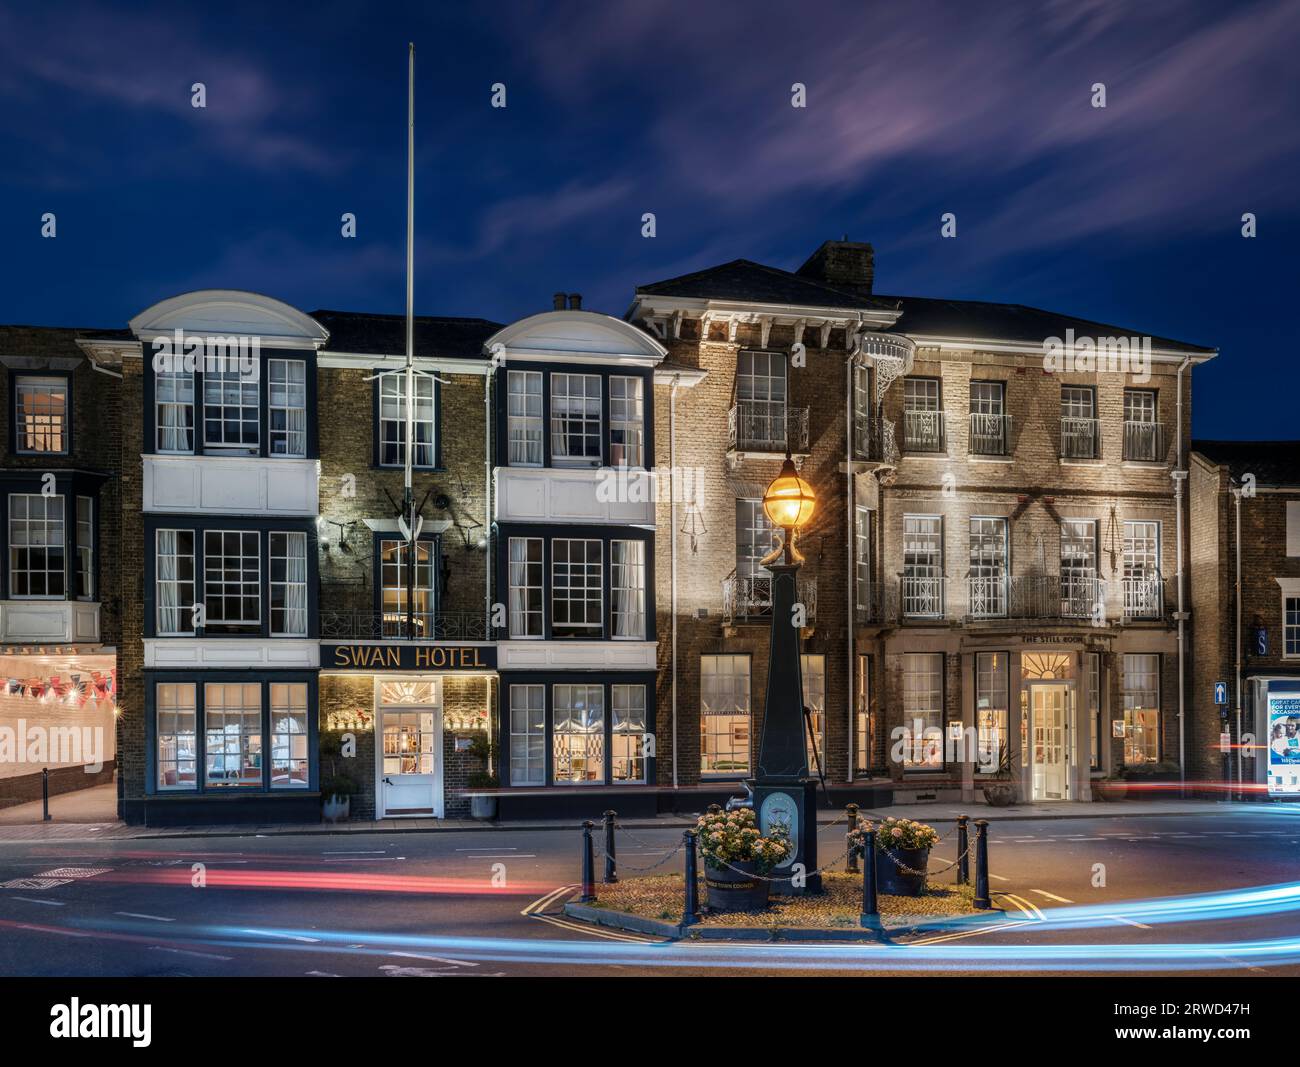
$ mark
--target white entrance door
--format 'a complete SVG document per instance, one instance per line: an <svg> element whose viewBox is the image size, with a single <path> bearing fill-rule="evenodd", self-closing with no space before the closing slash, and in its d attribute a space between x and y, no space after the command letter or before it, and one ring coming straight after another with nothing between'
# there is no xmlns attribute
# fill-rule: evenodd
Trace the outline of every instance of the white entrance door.
<svg viewBox="0 0 1300 1067"><path fill-rule="evenodd" d="M379 707L378 737L378 783L376 793L376 818L407 816L443 817L443 803L441 752L441 712L437 706L413 707Z"/></svg>
<svg viewBox="0 0 1300 1067"><path fill-rule="evenodd" d="M1067 685L1031 685L1032 771L1032 800L1037 801L1066 800L1068 790Z"/></svg>

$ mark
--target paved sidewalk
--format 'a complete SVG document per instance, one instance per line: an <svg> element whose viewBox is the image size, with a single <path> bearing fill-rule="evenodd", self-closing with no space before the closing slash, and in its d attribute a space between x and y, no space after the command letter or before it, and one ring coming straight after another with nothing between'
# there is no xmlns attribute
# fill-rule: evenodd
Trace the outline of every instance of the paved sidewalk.
<svg viewBox="0 0 1300 1067"><path fill-rule="evenodd" d="M162 838L333 835L364 833L428 833L510 831L577 831L577 819L486 822L470 819L394 819L327 824L243 824L151 827L127 826L114 820L74 822L73 813L93 810L95 798L71 794L51 800L52 822L41 823L39 802L25 823L18 821L20 807L0 810L0 843L49 840L158 839ZM951 823L962 813L991 823L1048 819L1112 819L1166 816L1219 815L1245 817L1274 810L1274 805L1196 800L1145 800L1116 802L1067 802L995 808L981 802L964 805L933 803L898 805L861 812L866 818L910 818L932 823ZM629 829L683 829L694 825L693 817L680 813L628 821ZM821 811L817 821L824 826L842 819L843 812ZM80 802L68 804L66 819L54 801L80 797ZM1287 810L1300 812L1293 804Z"/></svg>

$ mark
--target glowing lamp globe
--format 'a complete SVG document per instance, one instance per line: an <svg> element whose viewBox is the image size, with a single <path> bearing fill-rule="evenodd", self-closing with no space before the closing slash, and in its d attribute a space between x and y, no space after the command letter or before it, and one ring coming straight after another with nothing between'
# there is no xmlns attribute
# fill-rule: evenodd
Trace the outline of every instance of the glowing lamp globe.
<svg viewBox="0 0 1300 1067"><path fill-rule="evenodd" d="M774 526L788 531L800 529L809 522L815 510L815 496L810 485L800 477L791 459L787 457L779 474L768 487L763 498L763 507L768 518Z"/></svg>

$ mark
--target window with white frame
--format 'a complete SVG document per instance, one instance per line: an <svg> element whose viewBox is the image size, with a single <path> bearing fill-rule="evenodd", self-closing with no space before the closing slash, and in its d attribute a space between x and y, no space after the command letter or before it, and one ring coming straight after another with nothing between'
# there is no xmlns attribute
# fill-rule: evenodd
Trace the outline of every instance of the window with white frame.
<svg viewBox="0 0 1300 1067"><path fill-rule="evenodd" d="M197 729L196 686L192 683L158 683L155 688L155 712L156 783L158 790L196 790L198 786L197 775Z"/></svg>
<svg viewBox="0 0 1300 1067"><path fill-rule="evenodd" d="M943 768L943 653L908 653L904 654L902 739L904 747L904 770L939 770Z"/></svg>
<svg viewBox="0 0 1300 1067"><path fill-rule="evenodd" d="M413 631L409 637L432 637L434 633L434 573L435 541L417 540L412 588L408 591L408 572L411 554L409 541L396 539L380 539L381 610L384 636L400 637L408 633L408 617Z"/></svg>
<svg viewBox="0 0 1300 1067"><path fill-rule="evenodd" d="M977 733L977 769L984 773L996 772L1004 758L1009 759L1007 751L1009 743L1009 676L1008 653L1003 652L977 653L976 660L976 705L975 709Z"/></svg>
<svg viewBox="0 0 1300 1067"><path fill-rule="evenodd" d="M944 597L942 519L938 516L904 515L904 528L902 590L903 612L909 616L941 617L944 613Z"/></svg>
<svg viewBox="0 0 1300 1067"><path fill-rule="evenodd" d="M77 554L76 593L77 598L91 601L94 597L95 574L94 559L94 501L92 497L76 496L76 521L75 542Z"/></svg>
<svg viewBox="0 0 1300 1067"><path fill-rule="evenodd" d="M611 777L614 782L634 783L646 781L646 761L644 740L647 732L647 689L645 685L615 684L610 686L612 719L611 742Z"/></svg>
<svg viewBox="0 0 1300 1067"><path fill-rule="evenodd" d="M258 628L261 620L261 582L259 534L255 531L221 530L206 530L204 534L204 625L206 630L249 630Z"/></svg>
<svg viewBox="0 0 1300 1067"><path fill-rule="evenodd" d="M1002 617L1008 613L1007 521L1003 518L972 517L969 521L969 544L970 558L968 588L970 616L979 618Z"/></svg>
<svg viewBox="0 0 1300 1067"><path fill-rule="evenodd" d="M1125 389L1123 394L1124 432L1122 457L1125 461L1158 462L1162 457L1162 438L1157 420L1157 394L1154 390L1136 389Z"/></svg>
<svg viewBox="0 0 1300 1067"><path fill-rule="evenodd" d="M969 396L969 450L974 455L1008 455L1008 421L1005 408L1005 383L1000 381L971 381Z"/></svg>
<svg viewBox="0 0 1300 1067"><path fill-rule="evenodd" d="M875 740L875 725L871 705L870 655L858 654L856 658L857 668L855 679L855 770L857 774L866 775L871 768L874 756Z"/></svg>
<svg viewBox="0 0 1300 1067"><path fill-rule="evenodd" d="M18 453L67 454L69 447L69 412L68 408L69 380L63 377L44 377L19 375L15 377L14 417L16 449Z"/></svg>
<svg viewBox="0 0 1300 1067"><path fill-rule="evenodd" d="M203 378L204 448L244 455L256 455L259 445L259 384L255 376L245 373L233 359L226 365L205 369Z"/></svg>
<svg viewBox="0 0 1300 1067"><path fill-rule="evenodd" d="M540 371L508 370L507 375L507 410L508 464L514 466L542 466L544 460L543 441L543 379Z"/></svg>
<svg viewBox="0 0 1300 1067"><path fill-rule="evenodd" d="M1158 762L1160 755L1159 727L1160 723L1160 656L1156 654L1125 654L1123 658L1123 683L1125 763L1130 765Z"/></svg>
<svg viewBox="0 0 1300 1067"><path fill-rule="evenodd" d="M1163 602L1163 594L1160 570L1159 522L1154 521L1125 521L1123 525L1124 549L1122 585L1124 616L1128 618L1152 618L1161 616Z"/></svg>
<svg viewBox="0 0 1300 1067"><path fill-rule="evenodd" d="M643 381L640 377L628 376L611 376L609 380L610 396L610 465L614 467L636 468L644 465L643 441L644 437Z"/></svg>
<svg viewBox="0 0 1300 1067"><path fill-rule="evenodd" d="M406 391L406 376L404 372L391 372L379 376L379 466L404 466L406 459L405 451L407 416ZM435 381L431 375L417 372L414 376L415 400L413 414L415 449L412 460L413 466L431 468L435 462Z"/></svg>
<svg viewBox="0 0 1300 1067"><path fill-rule="evenodd" d="M9 596L20 599L52 599L66 597L66 552L65 497L61 495L27 494L10 494L9 502Z"/></svg>
<svg viewBox="0 0 1300 1067"><path fill-rule="evenodd" d="M545 779L545 686L538 684L509 686L509 739L510 785L544 784Z"/></svg>
<svg viewBox="0 0 1300 1067"><path fill-rule="evenodd" d="M271 456L306 457L306 431L307 409L306 363L301 360L270 359L268 363L268 413L269 447Z"/></svg>
<svg viewBox="0 0 1300 1067"><path fill-rule="evenodd" d="M631 638L644 639L646 631L646 543L641 540L614 540L610 542L611 560L611 635L616 638Z"/></svg>
<svg viewBox="0 0 1300 1067"><path fill-rule="evenodd" d="M261 687L260 683L207 683L204 689L205 781L206 788L261 788L263 781L262 763L263 749Z"/></svg>
<svg viewBox="0 0 1300 1067"><path fill-rule="evenodd" d="M194 450L195 381L193 372L182 369L166 369L156 372L154 377L155 433L156 448L161 453L191 454Z"/></svg>
<svg viewBox="0 0 1300 1067"><path fill-rule="evenodd" d="M734 776L747 773L750 766L750 728L751 714L750 657L746 655L702 655L701 660L701 774Z"/></svg>
<svg viewBox="0 0 1300 1067"><path fill-rule="evenodd" d="M551 378L551 442L552 460L558 466L599 466L602 457L601 442L601 379L599 375L552 373Z"/></svg>
<svg viewBox="0 0 1300 1067"><path fill-rule="evenodd" d="M1069 459L1092 459L1097 457L1098 423L1096 417L1096 405L1095 388L1088 386L1062 386L1060 426L1061 432L1061 457Z"/></svg>
<svg viewBox="0 0 1300 1067"><path fill-rule="evenodd" d="M871 533L871 510L857 505L854 510L854 585L855 607L860 621L868 621L872 616Z"/></svg>
<svg viewBox="0 0 1300 1067"><path fill-rule="evenodd" d="M193 606L195 602L196 564L194 531L185 529L158 529L156 533L156 572L157 636L189 635L194 632Z"/></svg>
<svg viewBox="0 0 1300 1067"><path fill-rule="evenodd" d="M854 458L868 459L877 454L873 421L873 407L871 391L871 369L865 365L854 365L852 375L853 439Z"/></svg>
<svg viewBox="0 0 1300 1067"><path fill-rule="evenodd" d="M1088 672L1089 684L1088 713L1091 748L1090 769L1095 771L1102 770L1104 766L1102 746L1106 743L1108 734L1102 724L1101 657L1099 653L1085 653L1085 668Z"/></svg>
<svg viewBox="0 0 1300 1067"><path fill-rule="evenodd" d="M758 580L768 590L766 598L770 600L770 573L761 564L761 560L771 553L779 541L777 531L768 517L760 499L741 498L736 501L736 543L737 547L736 572L738 578Z"/></svg>
<svg viewBox="0 0 1300 1067"><path fill-rule="evenodd" d="M271 532L269 536L270 610L271 634L279 636L307 636L307 549L305 532Z"/></svg>
<svg viewBox="0 0 1300 1067"><path fill-rule="evenodd" d="M553 780L556 784L603 783L605 779L605 717L603 685L558 684L553 686L552 735Z"/></svg>
<svg viewBox="0 0 1300 1067"><path fill-rule="evenodd" d="M270 783L272 789L307 789L309 782L308 716L308 686L304 683L271 683L270 688L270 736L271 740Z"/></svg>
<svg viewBox="0 0 1300 1067"><path fill-rule="evenodd" d="M1283 657L1288 658L1300 657L1300 596L1286 594L1283 598Z"/></svg>
<svg viewBox="0 0 1300 1067"><path fill-rule="evenodd" d="M508 541L508 588L509 634L513 638L544 636L543 600L544 590L543 538L511 537Z"/></svg>
<svg viewBox="0 0 1300 1067"><path fill-rule="evenodd" d="M790 443L787 424L787 377L786 358L783 353L765 352L742 352L738 355L736 385L736 405L734 433L737 448L761 451L784 451Z"/></svg>
<svg viewBox="0 0 1300 1067"><path fill-rule="evenodd" d="M1062 519L1060 530L1060 570L1062 614L1067 617L1088 617L1093 613L1094 605L1101 600L1101 589L1097 577L1097 541L1095 520L1075 519Z"/></svg>
<svg viewBox="0 0 1300 1067"><path fill-rule="evenodd" d="M600 638L602 632L603 584L603 546L601 540L553 539L552 546L552 636Z"/></svg>
<svg viewBox="0 0 1300 1067"><path fill-rule="evenodd" d="M810 739L806 725L804 731L807 767L811 773L816 773L819 759L822 773L827 772L827 759L825 745L826 703L826 656L819 654L801 654L802 692L803 702L809 713L813 728L813 733Z"/></svg>
<svg viewBox="0 0 1300 1067"><path fill-rule="evenodd" d="M903 446L905 451L924 452L943 452L945 445L944 436L945 422L942 407L941 383L939 379L909 377L904 379Z"/></svg>

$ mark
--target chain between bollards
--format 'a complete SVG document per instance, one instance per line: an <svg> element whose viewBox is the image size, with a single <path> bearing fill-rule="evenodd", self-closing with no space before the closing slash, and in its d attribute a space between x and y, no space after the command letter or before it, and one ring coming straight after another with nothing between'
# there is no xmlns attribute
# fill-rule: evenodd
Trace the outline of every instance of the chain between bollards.
<svg viewBox="0 0 1300 1067"><path fill-rule="evenodd" d="M697 924L700 920L698 902L696 832L687 829L684 833L684 847L686 851L684 879L684 904L682 926Z"/></svg>
<svg viewBox="0 0 1300 1067"><path fill-rule="evenodd" d="M959 885L969 884L968 829L968 815L960 814L957 820L957 845L958 859L956 880Z"/></svg>
<svg viewBox="0 0 1300 1067"><path fill-rule="evenodd" d="M608 884L618 883L615 846L615 827L616 811L607 809L604 813L604 872L603 883Z"/></svg>
<svg viewBox="0 0 1300 1067"><path fill-rule="evenodd" d="M850 802L846 807L846 818L847 822L846 839L848 846L848 853L846 869L848 873L856 873L858 866L857 850L854 846L852 838L858 822L858 805Z"/></svg>
<svg viewBox="0 0 1300 1067"><path fill-rule="evenodd" d="M43 821L51 821L51 816L49 810L49 768L43 768L42 773L42 791L43 813Z"/></svg>
<svg viewBox="0 0 1300 1067"><path fill-rule="evenodd" d="M987 820L979 819L975 821L976 837L976 862L975 891L973 906L977 909L986 910L991 907L989 892L988 861L987 834L988 824Z"/></svg>
<svg viewBox="0 0 1300 1067"><path fill-rule="evenodd" d="M862 863L863 883L862 910L860 916L860 927L875 928L879 926L879 919L876 880L876 850L875 829L867 829L863 835Z"/></svg>
<svg viewBox="0 0 1300 1067"><path fill-rule="evenodd" d="M594 880L594 844L592 832L594 825L593 821L587 820L582 823L583 833L581 887L580 903L590 903L596 900Z"/></svg>

